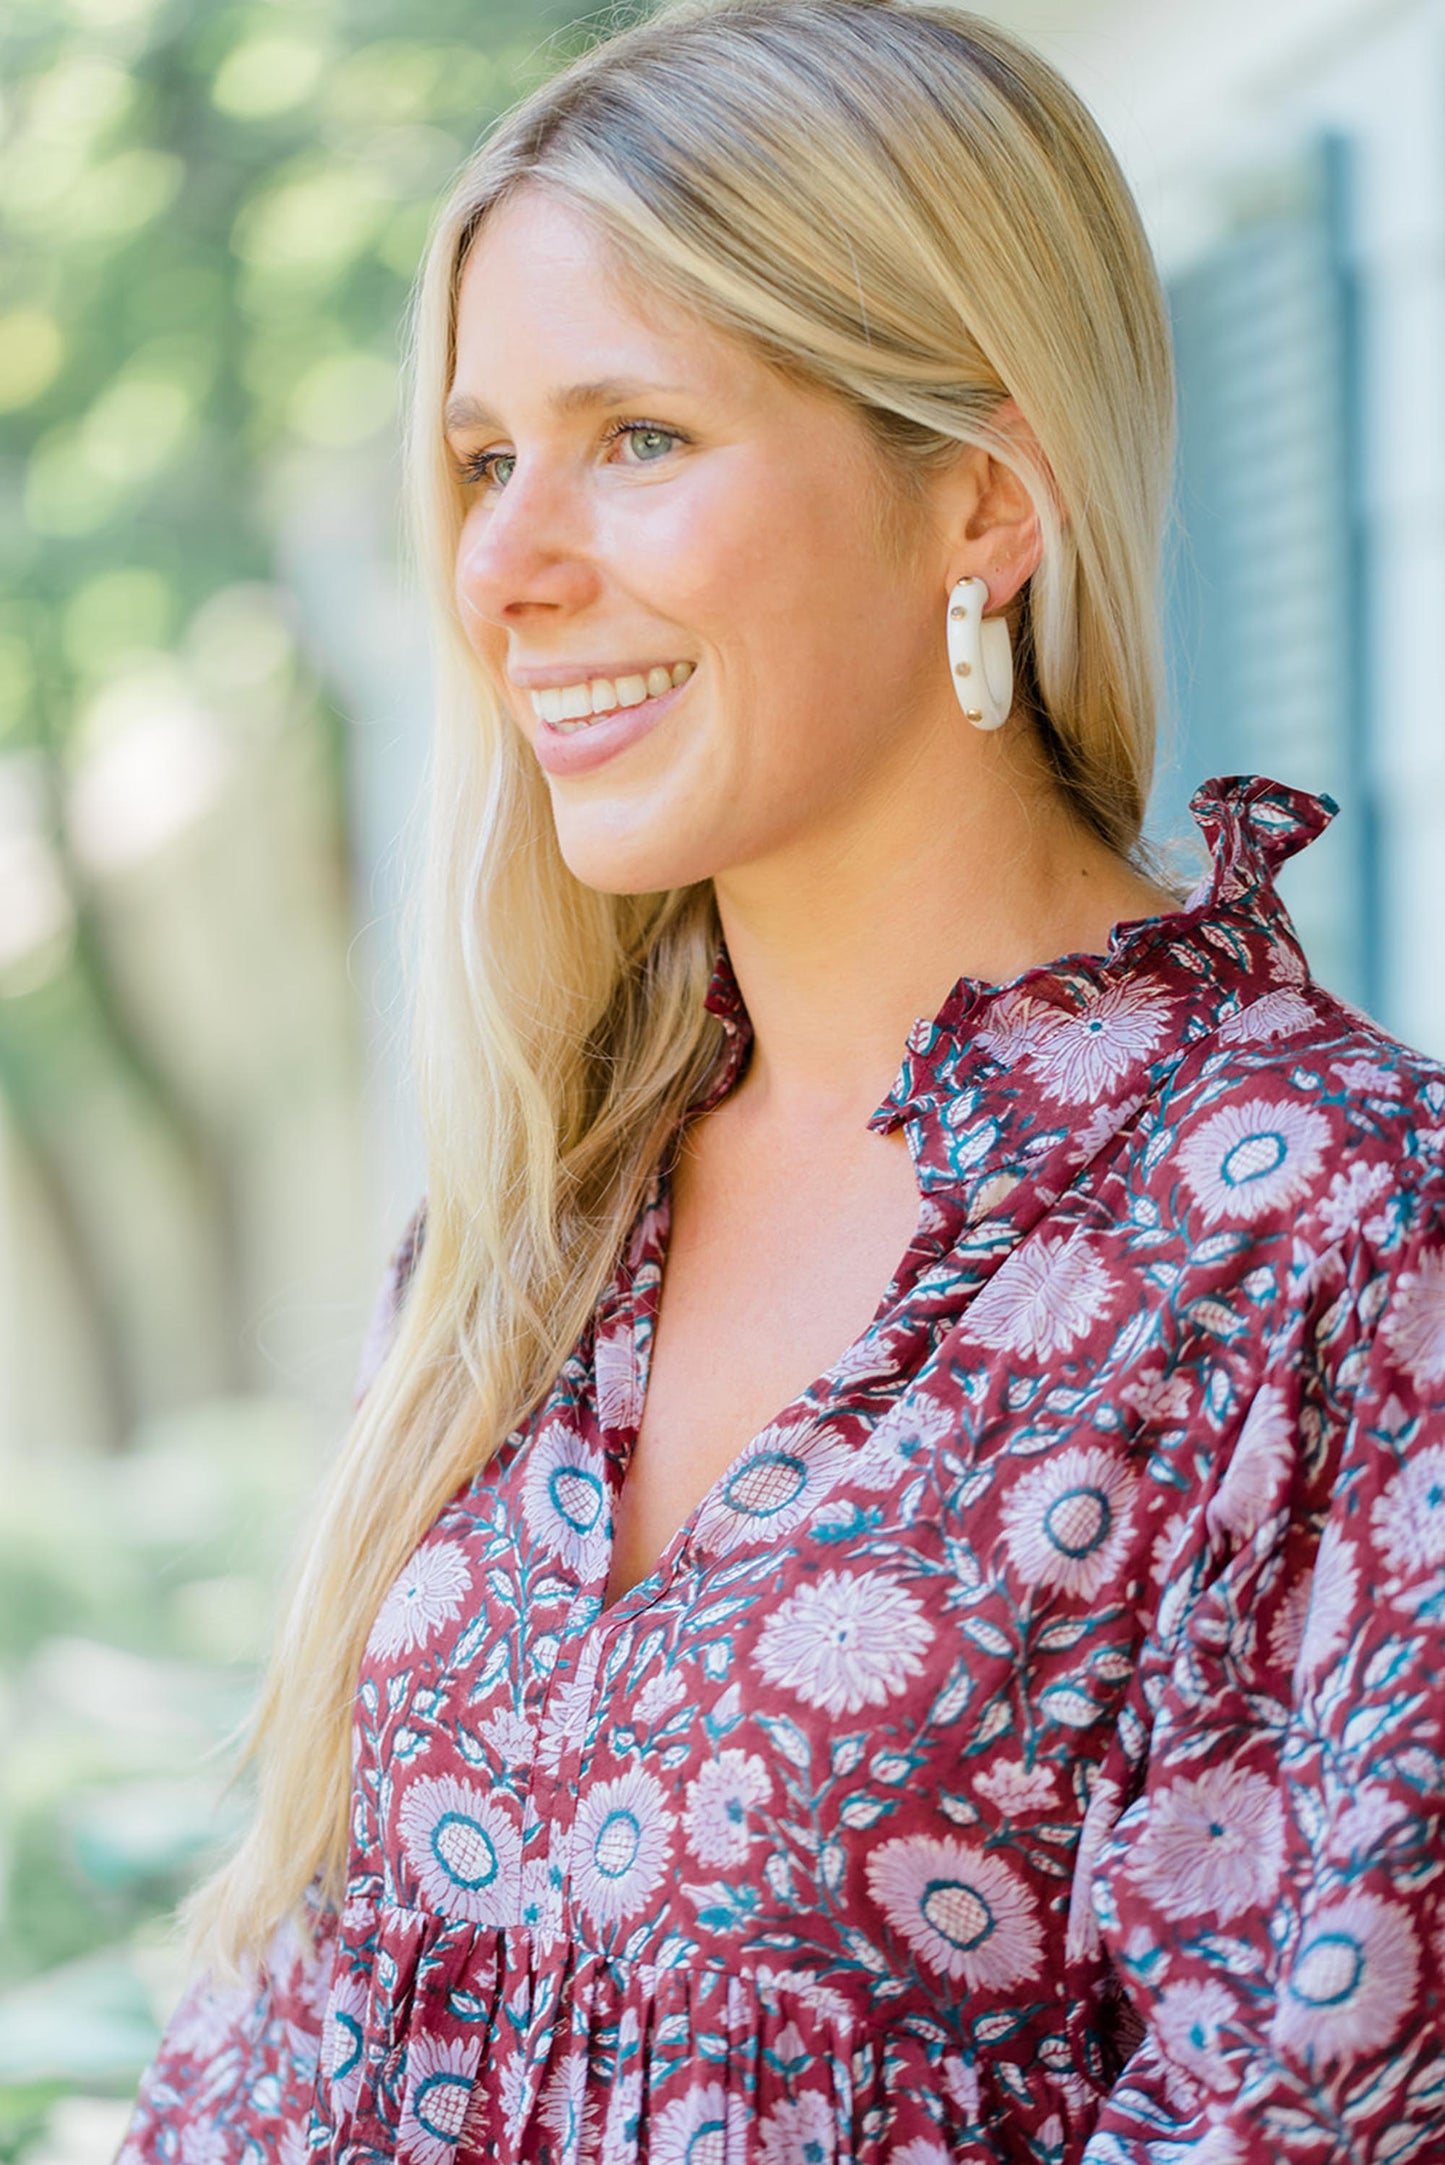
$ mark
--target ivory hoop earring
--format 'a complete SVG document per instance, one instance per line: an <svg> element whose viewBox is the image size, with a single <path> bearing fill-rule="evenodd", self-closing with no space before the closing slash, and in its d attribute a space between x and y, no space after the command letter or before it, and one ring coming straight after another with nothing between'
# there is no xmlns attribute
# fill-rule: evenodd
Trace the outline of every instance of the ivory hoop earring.
<svg viewBox="0 0 1445 2165"><path fill-rule="evenodd" d="M946 620L947 648L953 687L965 719L982 730L993 731L1004 725L1011 711L1014 677L1011 643L1007 622L1000 616L985 619L984 612L990 594L986 583L971 577L958 582L950 592Z"/></svg>

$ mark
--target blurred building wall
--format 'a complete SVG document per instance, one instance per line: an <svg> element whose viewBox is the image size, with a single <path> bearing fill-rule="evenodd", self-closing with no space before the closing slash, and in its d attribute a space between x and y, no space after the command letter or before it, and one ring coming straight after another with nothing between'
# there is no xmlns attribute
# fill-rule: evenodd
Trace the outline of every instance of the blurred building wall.
<svg viewBox="0 0 1445 2165"><path fill-rule="evenodd" d="M1338 829L1311 853L1331 890L1306 860L1283 882L1320 973L1411 1043L1445 1055L1445 977L1435 953L1445 902L1445 404L1445 13L1438 0L1229 0L1034 7L1024 3L992 12L1030 36L1067 72L1107 129L1134 184L1162 266L1176 297L1220 277L1226 257L1300 201L1301 177L1330 162L1335 193L1327 211L1339 310L1331 322L1305 309L1291 326L1277 286L1262 293L1280 321L1272 355L1255 343L1222 393L1242 423L1254 415L1256 479L1308 399L1335 401L1324 427L1334 432L1281 510L1295 515L1295 534L1266 531L1259 500L1223 520L1210 543L1218 560L1260 563L1276 584L1263 613L1196 591L1194 637L1235 652L1242 637L1270 638L1269 675L1284 688L1307 686L1315 717L1266 705L1242 715L1199 689L1161 790L1167 824L1177 825L1181 798L1221 747L1244 748L1240 763L1342 796ZM1206 430L1184 448L1206 474L1233 454ZM1301 509L1303 489L1317 492L1314 536ZM1344 893L1353 925L1339 923Z"/></svg>

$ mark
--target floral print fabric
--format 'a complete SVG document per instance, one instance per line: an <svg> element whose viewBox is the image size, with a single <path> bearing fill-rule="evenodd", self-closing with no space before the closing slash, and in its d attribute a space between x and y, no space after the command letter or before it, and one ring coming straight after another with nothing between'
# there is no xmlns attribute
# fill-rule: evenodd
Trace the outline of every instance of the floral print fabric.
<svg viewBox="0 0 1445 2165"><path fill-rule="evenodd" d="M1106 957L1074 957L993 988L966 979L910 1043L875 1127L906 1130L921 1187L918 1231L866 1334L738 1456L641 1585L604 1610L611 1522L643 1400L668 1231L661 1174L590 1328L537 1412L443 1513L378 1613L356 1698L353 1846L344 1912L319 1918L311 1954L287 1939L243 2001L193 1989L144 2083L124 2162L645 2165L1227 2165L1444 2156L1441 1614L1445 1612L1445 1077L1313 983L1272 882L1276 865L1325 826L1329 805L1253 777L1208 785L1195 799L1213 872L1178 913L1116 929ZM740 1072L748 1026L724 963L710 995L727 1039L714 1097Z"/></svg>

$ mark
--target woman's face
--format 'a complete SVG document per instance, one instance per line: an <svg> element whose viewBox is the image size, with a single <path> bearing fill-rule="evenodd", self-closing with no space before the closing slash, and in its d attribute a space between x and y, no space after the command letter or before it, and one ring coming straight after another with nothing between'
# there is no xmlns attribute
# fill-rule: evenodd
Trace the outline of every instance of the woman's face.
<svg viewBox="0 0 1445 2165"><path fill-rule="evenodd" d="M469 505L456 561L456 593L465 629L548 780L562 854L579 879L606 892L658 891L842 842L911 768L929 732L959 729L943 650L946 550L913 508L914 547L888 522L878 455L862 421L840 402L787 381L740 342L619 278L598 232L585 217L534 185L509 199L487 218L463 271L448 432Z"/></svg>

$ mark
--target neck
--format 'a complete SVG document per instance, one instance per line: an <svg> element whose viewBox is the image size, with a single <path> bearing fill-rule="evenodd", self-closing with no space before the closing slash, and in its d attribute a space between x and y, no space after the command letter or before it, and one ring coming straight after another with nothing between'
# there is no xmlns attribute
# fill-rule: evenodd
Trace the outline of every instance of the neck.
<svg viewBox="0 0 1445 2165"><path fill-rule="evenodd" d="M1070 952L1103 953L1113 923L1174 907L1172 898L1150 887L1081 825L1039 772L1019 775L1021 746L988 741L989 758L970 762L970 791L897 791L866 820L816 835L783 856L720 875L714 885L729 956L753 1027L754 1046L744 1088L755 1114L788 1122L864 1121L891 1085L912 1023L935 1014L960 976L995 984Z"/></svg>

